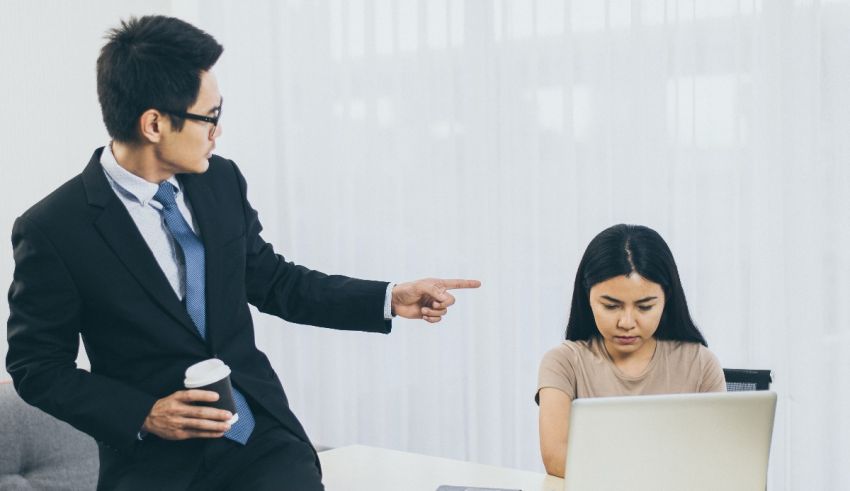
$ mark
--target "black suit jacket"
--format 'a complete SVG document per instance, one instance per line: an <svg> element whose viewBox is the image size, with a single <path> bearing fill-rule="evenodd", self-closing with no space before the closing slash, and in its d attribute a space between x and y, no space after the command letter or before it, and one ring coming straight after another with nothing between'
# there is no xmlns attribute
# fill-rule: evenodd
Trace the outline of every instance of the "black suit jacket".
<svg viewBox="0 0 850 491"><path fill-rule="evenodd" d="M7 368L22 399L91 435L100 443L102 488L160 486L166 483L179 488L200 455L202 440L166 441L151 435L139 442L136 436L155 401L181 389L186 367L210 357L220 358L232 368L231 380L255 405L259 404L295 435L309 443L307 435L290 409L282 386L265 355L256 348L249 303L262 311L296 323L388 333L391 325L382 317L386 283L326 275L285 261L260 236L261 227L256 212L247 201L245 180L233 162L214 155L205 174L178 176L197 222L206 253L207 339L202 339L125 208L107 182L99 159L103 148L96 150L85 170L28 210L14 224L12 239L16 266L9 296ZM75 368L80 334L91 364L91 372Z"/></svg>

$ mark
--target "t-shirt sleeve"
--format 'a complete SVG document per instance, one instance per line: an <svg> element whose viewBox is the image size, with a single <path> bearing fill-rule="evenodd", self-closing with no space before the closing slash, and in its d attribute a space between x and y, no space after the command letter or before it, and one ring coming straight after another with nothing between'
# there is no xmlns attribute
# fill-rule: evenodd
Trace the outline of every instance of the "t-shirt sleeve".
<svg viewBox="0 0 850 491"><path fill-rule="evenodd" d="M719 361L713 353L703 346L700 346L700 360L702 367L702 379L699 388L699 392L726 392L726 387L725 377Z"/></svg>
<svg viewBox="0 0 850 491"><path fill-rule="evenodd" d="M549 387L558 389L565 393L573 401L576 397L576 387L575 360L570 359L575 357L575 352L563 344L550 350L545 354L540 364L538 378L538 385L534 399L539 406L539 393L540 389Z"/></svg>

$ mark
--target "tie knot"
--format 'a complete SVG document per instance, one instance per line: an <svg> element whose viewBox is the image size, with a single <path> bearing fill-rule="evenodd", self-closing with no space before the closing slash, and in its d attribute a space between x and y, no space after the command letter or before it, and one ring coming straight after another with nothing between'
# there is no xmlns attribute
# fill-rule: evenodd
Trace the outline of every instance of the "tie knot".
<svg viewBox="0 0 850 491"><path fill-rule="evenodd" d="M176 190L175 186L167 181L165 181L160 184L158 189L154 196L154 200L158 202L165 208L176 206L176 202L175 198Z"/></svg>

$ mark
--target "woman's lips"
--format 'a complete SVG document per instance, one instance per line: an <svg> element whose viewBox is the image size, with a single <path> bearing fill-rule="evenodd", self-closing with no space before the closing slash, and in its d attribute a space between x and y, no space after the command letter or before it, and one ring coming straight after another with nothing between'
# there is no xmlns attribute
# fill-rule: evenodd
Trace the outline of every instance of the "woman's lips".
<svg viewBox="0 0 850 491"><path fill-rule="evenodd" d="M628 345L636 343L639 338L636 336L617 336L614 338L617 343L621 344Z"/></svg>

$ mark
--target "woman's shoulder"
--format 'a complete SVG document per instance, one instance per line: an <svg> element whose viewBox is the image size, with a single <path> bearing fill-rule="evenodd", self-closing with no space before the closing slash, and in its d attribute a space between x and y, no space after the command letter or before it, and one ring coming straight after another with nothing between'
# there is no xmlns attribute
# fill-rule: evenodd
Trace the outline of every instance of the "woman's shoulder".
<svg viewBox="0 0 850 491"><path fill-rule="evenodd" d="M572 340L565 340L560 343L548 351L551 353L558 353L566 355L578 355L593 351L592 340L580 340L576 341Z"/></svg>
<svg viewBox="0 0 850 491"><path fill-rule="evenodd" d="M667 340L658 340L659 344L663 346L669 358L681 360L698 361L703 364L719 364L715 355L705 346L698 342Z"/></svg>
<svg viewBox="0 0 850 491"><path fill-rule="evenodd" d="M697 342L669 341L659 341L660 346L664 346L667 351L666 362L666 369L681 374L687 378L686 385L690 388L686 391L701 392L720 392L725 390L725 381L722 368L718 358L705 346Z"/></svg>
<svg viewBox="0 0 850 491"><path fill-rule="evenodd" d="M543 358L544 361L565 363L564 362L574 363L583 358L590 356L595 356L595 348L593 340L581 340L577 341L569 340L564 340L556 346L547 351Z"/></svg>

